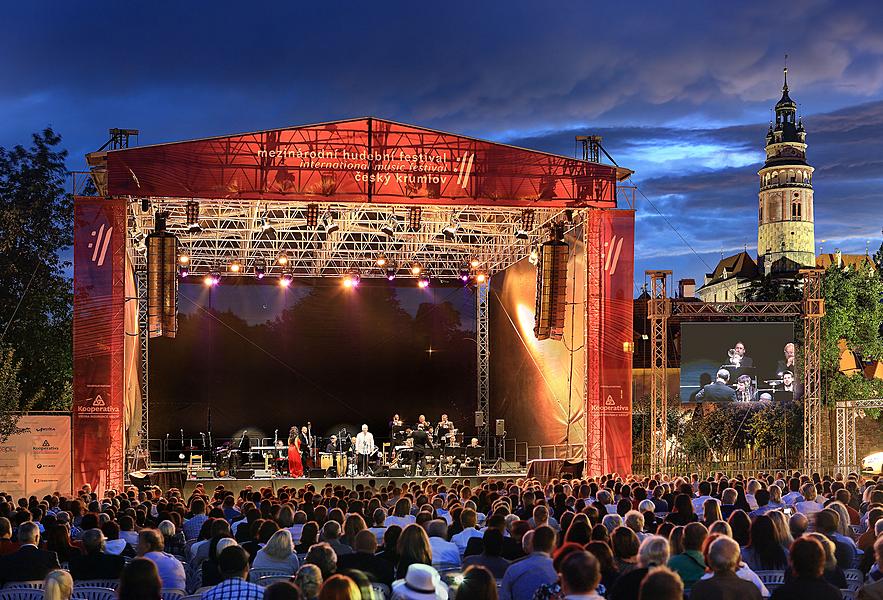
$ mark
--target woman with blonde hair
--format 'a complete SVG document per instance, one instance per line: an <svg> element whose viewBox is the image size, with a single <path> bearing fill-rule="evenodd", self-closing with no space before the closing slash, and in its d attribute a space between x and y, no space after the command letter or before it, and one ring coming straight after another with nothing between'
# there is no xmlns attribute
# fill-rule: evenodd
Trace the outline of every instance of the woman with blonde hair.
<svg viewBox="0 0 883 600"><path fill-rule="evenodd" d="M69 572L59 569L49 572L43 582L43 596L44 600L70 600L73 590L73 580Z"/></svg>
<svg viewBox="0 0 883 600"><path fill-rule="evenodd" d="M848 538L852 539L853 533L850 524L850 517L845 505L838 501L828 504L827 508L833 510L839 514L839 520L837 528L837 533Z"/></svg>
<svg viewBox="0 0 883 600"><path fill-rule="evenodd" d="M323 583L323 579L321 571L318 566L311 564L304 564L297 572L294 578L294 583L301 591L305 600L316 600Z"/></svg>
<svg viewBox="0 0 883 600"><path fill-rule="evenodd" d="M787 552L794 540L791 533L787 516L782 511L774 510L765 514L770 517L775 527L775 534L777 540Z"/></svg>
<svg viewBox="0 0 883 600"><path fill-rule="evenodd" d="M291 575L296 573L300 565L293 543L290 530L286 529L278 529L270 538L266 545L257 552L252 567L258 569L277 569Z"/></svg>
<svg viewBox="0 0 883 600"><path fill-rule="evenodd" d="M408 568L412 564L418 563L428 565L432 565L432 556L430 544L428 536L425 530L421 527L415 524L410 524L404 528L397 542L397 553L399 558L396 570L396 578L400 579L404 578Z"/></svg>

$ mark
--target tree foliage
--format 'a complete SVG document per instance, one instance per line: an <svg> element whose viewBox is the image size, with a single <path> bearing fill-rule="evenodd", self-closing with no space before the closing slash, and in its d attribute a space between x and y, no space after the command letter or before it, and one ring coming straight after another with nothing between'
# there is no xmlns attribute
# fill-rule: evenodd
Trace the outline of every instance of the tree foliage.
<svg viewBox="0 0 883 600"><path fill-rule="evenodd" d="M61 138L51 128L33 135L30 147L18 146L9 149L0 147L0 337L0 342L14 350L17 363L16 373L22 400L37 409L68 409L71 401L72 355L72 284L67 272L72 264L63 258L72 245L72 198L64 190L66 172L65 165L66 151L59 149Z"/></svg>
<svg viewBox="0 0 883 600"><path fill-rule="evenodd" d="M27 398L23 395L19 378L21 363L16 358L13 350L0 348L0 442L5 442L10 436L19 432L18 422L21 413L30 409L33 403L40 398Z"/></svg>

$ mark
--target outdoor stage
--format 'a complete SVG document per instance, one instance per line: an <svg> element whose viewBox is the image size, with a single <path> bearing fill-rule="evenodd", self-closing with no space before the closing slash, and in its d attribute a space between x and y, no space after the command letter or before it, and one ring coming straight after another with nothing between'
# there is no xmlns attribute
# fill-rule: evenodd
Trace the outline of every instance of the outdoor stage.
<svg viewBox="0 0 883 600"><path fill-rule="evenodd" d="M356 485L362 484L366 486L373 480L376 486L385 486L392 482L398 487L415 481L420 482L425 478L415 477L356 477L352 478L273 478L251 479L218 478L208 479L188 479L184 486L185 498L195 489L197 484L202 484L208 493L220 485L238 495L240 491L250 486L254 491L263 488L271 488L276 492L284 486L288 488L301 489L310 484L314 485L317 489L325 488L329 483L333 486L343 486L349 489L355 489ZM500 480L524 478L527 473L523 471L518 473L490 474L456 477L449 476L435 477L428 477L433 481L441 481L449 488L454 481L467 482L467 485L476 486L488 480Z"/></svg>

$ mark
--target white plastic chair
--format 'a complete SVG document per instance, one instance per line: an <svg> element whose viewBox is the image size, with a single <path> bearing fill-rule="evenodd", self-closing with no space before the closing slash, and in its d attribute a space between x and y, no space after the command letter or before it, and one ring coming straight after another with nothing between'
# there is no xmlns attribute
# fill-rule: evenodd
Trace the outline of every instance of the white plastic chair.
<svg viewBox="0 0 883 600"><path fill-rule="evenodd" d="M773 570L769 571L756 571L756 575L760 578L761 582L766 586L770 593L771 593L777 588L784 584L785 574L785 570Z"/></svg>
<svg viewBox="0 0 883 600"><path fill-rule="evenodd" d="M79 600L116 600L116 591L108 588L79 586L74 588L72 598L76 598Z"/></svg>
<svg viewBox="0 0 883 600"><path fill-rule="evenodd" d="M853 569L845 569L844 573L847 583L848 589L853 592L857 592L864 582L864 575L861 570Z"/></svg>
<svg viewBox="0 0 883 600"><path fill-rule="evenodd" d="M292 575L284 570L269 568L258 568L256 569L252 568L249 573L249 582L257 584L261 579L262 577L275 576L284 576L289 577Z"/></svg>
<svg viewBox="0 0 883 600"><path fill-rule="evenodd" d="M43 580L33 580L29 581L9 582L4 585L2 589L4 590L17 589L37 589L42 590L43 586Z"/></svg>
<svg viewBox="0 0 883 600"><path fill-rule="evenodd" d="M267 586L278 581L289 581L292 577L289 575L270 575L266 576L263 576L258 580L257 584L263 587Z"/></svg>
<svg viewBox="0 0 883 600"><path fill-rule="evenodd" d="M43 600L43 589L27 588L4 588L0 592L0 600Z"/></svg>
<svg viewBox="0 0 883 600"><path fill-rule="evenodd" d="M91 580L75 580L74 585L74 590L85 587L90 588L100 588L116 590L119 584L119 579L93 579Z"/></svg>

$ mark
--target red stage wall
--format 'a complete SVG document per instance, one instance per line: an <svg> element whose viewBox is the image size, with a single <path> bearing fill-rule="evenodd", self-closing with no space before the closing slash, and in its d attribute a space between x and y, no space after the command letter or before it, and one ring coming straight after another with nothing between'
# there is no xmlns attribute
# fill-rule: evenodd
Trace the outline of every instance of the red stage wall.
<svg viewBox="0 0 883 600"><path fill-rule="evenodd" d="M100 494L107 488L122 489L124 473L123 365L125 288L124 284L126 205L125 200L77 197L74 204L74 309L73 328L74 340L73 439L73 489L77 489L88 483Z"/></svg>

